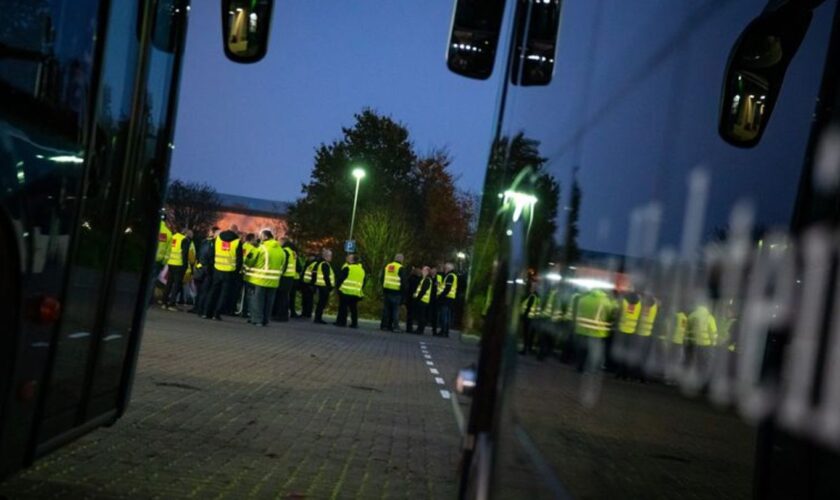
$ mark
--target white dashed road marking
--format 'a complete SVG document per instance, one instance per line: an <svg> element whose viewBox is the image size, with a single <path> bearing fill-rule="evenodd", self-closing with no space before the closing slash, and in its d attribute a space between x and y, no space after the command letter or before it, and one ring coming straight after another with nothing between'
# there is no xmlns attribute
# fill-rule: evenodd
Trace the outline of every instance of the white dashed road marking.
<svg viewBox="0 0 840 500"><path fill-rule="evenodd" d="M445 383L444 379L441 377L435 377L435 379L436 383L440 385L444 385Z"/></svg>
<svg viewBox="0 0 840 500"><path fill-rule="evenodd" d="M440 390L440 395L441 393L442 398L447 399L451 399L451 395L450 391L446 390Z"/></svg>
<svg viewBox="0 0 840 500"><path fill-rule="evenodd" d="M430 368L430 372L435 375L439 375L439 370L435 368Z"/></svg>
<svg viewBox="0 0 840 500"><path fill-rule="evenodd" d="M434 362L432 361L426 361L426 364L429 366L434 366Z"/></svg>

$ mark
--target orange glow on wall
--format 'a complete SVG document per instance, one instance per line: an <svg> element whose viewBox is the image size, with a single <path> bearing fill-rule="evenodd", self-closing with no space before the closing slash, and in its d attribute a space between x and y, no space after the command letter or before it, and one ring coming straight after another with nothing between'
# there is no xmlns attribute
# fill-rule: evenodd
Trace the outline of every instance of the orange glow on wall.
<svg viewBox="0 0 840 500"><path fill-rule="evenodd" d="M221 218L214 224L222 229L227 229L232 225L237 225L240 232L245 234L250 233L257 233L261 230L266 228L271 229L277 239L284 237L287 231L287 227L285 219L277 217L278 218L248 215L230 212L220 212Z"/></svg>

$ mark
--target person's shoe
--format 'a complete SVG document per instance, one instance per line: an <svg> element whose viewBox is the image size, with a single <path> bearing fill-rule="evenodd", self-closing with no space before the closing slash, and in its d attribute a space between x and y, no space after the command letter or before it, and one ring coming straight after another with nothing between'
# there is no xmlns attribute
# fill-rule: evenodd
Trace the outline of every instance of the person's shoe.
<svg viewBox="0 0 840 500"><path fill-rule="evenodd" d="M324 325L329 324L325 321L316 319L314 322L316 324L320 324Z"/></svg>
<svg viewBox="0 0 840 500"><path fill-rule="evenodd" d="M208 319L210 318L206 315L202 314L201 313L200 318L204 319Z"/></svg>
<svg viewBox="0 0 840 500"><path fill-rule="evenodd" d="M166 308L168 309L166 310L170 311L174 311L176 312L180 310L176 307L174 306L170 306Z"/></svg>
<svg viewBox="0 0 840 500"><path fill-rule="evenodd" d="M222 317L218 315L216 316L214 316L213 319L217 321L223 321Z"/></svg>
<svg viewBox="0 0 840 500"><path fill-rule="evenodd" d="M263 323L259 325L262 327L267 327L268 325L268 323Z"/></svg>
<svg viewBox="0 0 840 500"><path fill-rule="evenodd" d="M355 325L350 325L349 327L354 329L358 329L358 325L357 324Z"/></svg>
<svg viewBox="0 0 840 500"><path fill-rule="evenodd" d="M290 318L295 319L300 318L301 316L297 314L292 314L291 313Z"/></svg>

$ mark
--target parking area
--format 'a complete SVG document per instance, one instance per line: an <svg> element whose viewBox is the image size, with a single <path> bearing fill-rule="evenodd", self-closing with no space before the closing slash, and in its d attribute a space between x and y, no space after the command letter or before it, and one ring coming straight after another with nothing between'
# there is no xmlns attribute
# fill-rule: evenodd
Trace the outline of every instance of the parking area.
<svg viewBox="0 0 840 500"><path fill-rule="evenodd" d="M380 332L372 322L354 330L294 321L262 328L231 318L221 322L203 320L191 314L152 310L149 314L129 413L112 427L100 429L52 454L0 485L0 496L13 498L443 498L455 496L460 438L450 393L457 368L475 358L475 349L450 339Z"/></svg>

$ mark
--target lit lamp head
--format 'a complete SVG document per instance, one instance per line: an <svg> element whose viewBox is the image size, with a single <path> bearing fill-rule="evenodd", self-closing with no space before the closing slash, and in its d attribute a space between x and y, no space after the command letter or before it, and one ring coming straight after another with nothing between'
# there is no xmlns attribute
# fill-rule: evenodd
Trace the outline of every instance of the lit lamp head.
<svg viewBox="0 0 840 500"><path fill-rule="evenodd" d="M360 168L357 167L352 170L352 176L358 181L362 179L366 176L366 173L364 169Z"/></svg>

